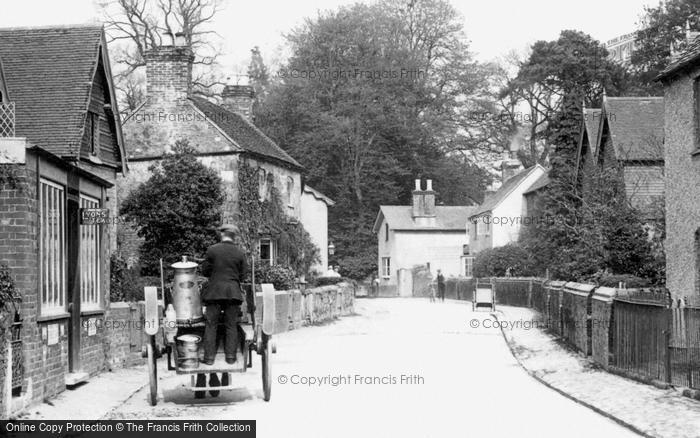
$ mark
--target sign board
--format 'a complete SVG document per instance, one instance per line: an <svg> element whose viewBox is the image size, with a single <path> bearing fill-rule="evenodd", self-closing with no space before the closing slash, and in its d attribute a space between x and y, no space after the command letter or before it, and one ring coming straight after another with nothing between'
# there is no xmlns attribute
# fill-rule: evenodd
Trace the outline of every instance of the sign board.
<svg viewBox="0 0 700 438"><path fill-rule="evenodd" d="M109 219L109 210L105 208L80 208L80 225L91 225L104 224L108 223Z"/></svg>
<svg viewBox="0 0 700 438"><path fill-rule="evenodd" d="M59 340L59 325L57 324L50 324L48 326L47 341L47 345L53 345L58 344Z"/></svg>
<svg viewBox="0 0 700 438"><path fill-rule="evenodd" d="M88 321L88 325L87 332L88 336L92 336L96 335L97 331L97 322L96 318L89 318Z"/></svg>

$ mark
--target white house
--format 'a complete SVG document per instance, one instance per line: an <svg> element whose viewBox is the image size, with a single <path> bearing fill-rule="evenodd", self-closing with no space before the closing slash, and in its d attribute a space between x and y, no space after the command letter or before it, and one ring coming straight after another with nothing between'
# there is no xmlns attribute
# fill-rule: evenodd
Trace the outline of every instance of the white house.
<svg viewBox="0 0 700 438"><path fill-rule="evenodd" d="M318 273L324 273L328 268L328 207L332 206L336 203L320 192L305 184L302 192L301 199L301 222L305 230L310 234L312 242L320 249L320 260L318 264L314 265L311 269Z"/></svg>
<svg viewBox="0 0 700 438"><path fill-rule="evenodd" d="M483 250L502 246L518 240L521 226L531 219L525 215L526 206L524 196L542 176L546 174L546 169L538 164L524 170L519 161L510 159L503 162L502 167L502 177L503 183L498 190L485 198L483 204L477 208L469 217L468 229L470 237L469 255L472 256Z"/></svg>
<svg viewBox="0 0 700 438"><path fill-rule="evenodd" d="M431 180L426 180L426 190L421 190L421 180L417 180L413 196L412 206L381 206L373 228L378 238L378 276L380 283L380 290L383 295L410 295L410 285L398 286L402 279L401 272L407 272L415 267L422 266L427 268L434 277L438 268L447 277L465 275L464 248L470 242L465 225L467 219L477 207L469 206L436 206ZM411 277L406 274L403 278Z"/></svg>

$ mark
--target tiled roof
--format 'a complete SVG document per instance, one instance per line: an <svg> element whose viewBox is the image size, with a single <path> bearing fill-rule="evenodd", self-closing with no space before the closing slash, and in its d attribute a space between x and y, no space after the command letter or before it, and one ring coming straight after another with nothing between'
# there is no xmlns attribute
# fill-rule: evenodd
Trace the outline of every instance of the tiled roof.
<svg viewBox="0 0 700 438"><path fill-rule="evenodd" d="M375 222L375 233L380 222L379 217L383 216L391 229L396 230L435 231L466 231L466 226L467 220L476 207L470 206L436 206L436 225L432 227L420 226L416 225L412 217L412 206L380 206L380 210L377 222Z"/></svg>
<svg viewBox="0 0 700 438"><path fill-rule="evenodd" d="M102 41L103 30L101 25L29 28L10 28L0 29L0 51L7 88L16 110L16 136L26 137L33 143L59 156L77 156L80 150L83 129L94 73L99 60L99 51Z"/></svg>
<svg viewBox="0 0 700 438"><path fill-rule="evenodd" d="M522 194L525 195L531 194L545 187L550 183L550 179L547 172L540 176L527 191L526 191Z"/></svg>
<svg viewBox="0 0 700 438"><path fill-rule="evenodd" d="M700 36L697 36L680 55L673 60L654 80L662 80L682 69L700 61Z"/></svg>
<svg viewBox="0 0 700 438"><path fill-rule="evenodd" d="M254 154L263 156L281 161L298 168L303 168L300 164L261 131L252 123L242 116L234 112L228 110L203 98L194 96L189 98L197 108L204 113L209 120L215 124L240 146L245 150Z"/></svg>
<svg viewBox="0 0 700 438"><path fill-rule="evenodd" d="M535 165L523 170L514 176L505 181L505 182L495 193L485 198L483 203L472 213L472 216L476 216L491 211L499 204L524 180L537 168L541 166Z"/></svg>
<svg viewBox="0 0 700 438"><path fill-rule="evenodd" d="M663 160L664 156L663 144L664 134L664 108L663 97L607 97L605 101L606 118L609 126L616 158L623 161L646 160Z"/></svg>

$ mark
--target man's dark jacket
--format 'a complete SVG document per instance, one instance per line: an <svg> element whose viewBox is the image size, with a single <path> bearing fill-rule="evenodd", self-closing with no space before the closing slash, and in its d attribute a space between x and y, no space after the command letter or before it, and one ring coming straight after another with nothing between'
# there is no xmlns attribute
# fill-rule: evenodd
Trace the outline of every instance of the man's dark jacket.
<svg viewBox="0 0 700 438"><path fill-rule="evenodd" d="M231 241L224 241L209 247L206 254L205 260L202 264L202 274L210 279L202 292L202 300L205 302L215 300L236 300L243 301L244 297L239 284L247 273L248 265L244 252L240 249Z"/></svg>

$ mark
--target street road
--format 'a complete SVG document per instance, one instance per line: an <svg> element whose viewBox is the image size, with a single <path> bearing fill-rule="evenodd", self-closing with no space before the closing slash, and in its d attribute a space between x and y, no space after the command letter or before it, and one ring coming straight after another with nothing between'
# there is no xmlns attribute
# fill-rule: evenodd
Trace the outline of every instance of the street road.
<svg viewBox="0 0 700 438"><path fill-rule="evenodd" d="M356 300L356 315L322 326L310 327L276 336L278 353L273 356L273 380L272 401L263 402L258 355L254 355L254 366L247 373L231 375L242 389L223 393L218 397L194 401L192 393L182 388L188 377L161 370L159 384L163 394L156 408L148 405L146 387L110 414L110 418L181 419L256 419L259 437L482 437L631 437L636 435L612 421L566 398L535 381L515 361L498 329L484 327L483 321L491 318L488 312L473 313L469 304L461 302L432 303L419 299ZM475 317L482 323L472 329L470 322Z"/></svg>

